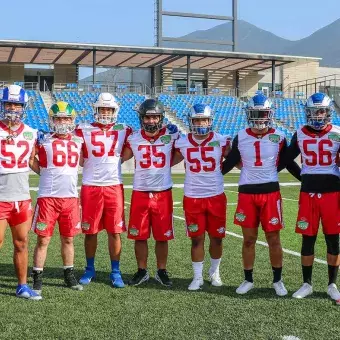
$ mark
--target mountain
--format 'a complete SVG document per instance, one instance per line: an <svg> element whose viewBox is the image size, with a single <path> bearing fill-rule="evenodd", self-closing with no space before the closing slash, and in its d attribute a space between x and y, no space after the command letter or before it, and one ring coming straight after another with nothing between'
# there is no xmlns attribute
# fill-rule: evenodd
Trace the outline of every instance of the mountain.
<svg viewBox="0 0 340 340"><path fill-rule="evenodd" d="M337 43L340 41L340 18L332 23L322 28L305 38L295 41L285 39L242 20L238 20L238 42L237 51L242 52L248 52L289 55L319 57L323 58L319 66L340 67L340 44ZM205 39L231 41L232 23L228 22L214 27L210 29L195 31L187 35L180 37L190 39ZM195 43L166 42L164 44L168 47L194 48L198 49L231 50L230 46L223 46Z"/></svg>

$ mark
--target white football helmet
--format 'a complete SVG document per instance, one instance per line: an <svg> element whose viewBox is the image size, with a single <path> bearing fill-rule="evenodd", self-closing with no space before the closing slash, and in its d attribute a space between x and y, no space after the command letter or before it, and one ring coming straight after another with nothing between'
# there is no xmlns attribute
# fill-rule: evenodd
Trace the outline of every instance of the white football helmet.
<svg viewBox="0 0 340 340"><path fill-rule="evenodd" d="M0 115L0 119L7 119L13 122L18 122L22 121L25 117L25 111L27 107L29 99L27 94L25 90L21 86L17 85L11 85L4 88L2 92L1 105ZM9 110L5 108L5 107L7 103L21 104L21 109Z"/></svg>
<svg viewBox="0 0 340 340"><path fill-rule="evenodd" d="M316 130L320 130L324 128L331 120L331 114L334 109L332 101L326 94L322 93L315 93L307 99L305 106L306 117L307 121L307 125L311 127Z"/></svg>
<svg viewBox="0 0 340 340"><path fill-rule="evenodd" d="M110 93L100 93L94 105L95 112L94 117L95 121L101 124L105 125L113 123L115 123L117 119L119 110L120 108L114 96ZM105 112L100 112L100 108L113 109L111 110L105 110Z"/></svg>
<svg viewBox="0 0 340 340"><path fill-rule="evenodd" d="M213 119L213 113L211 109L208 105L198 103L194 105L188 115L188 120L190 132L191 132L197 135L205 135L212 131ZM209 121L208 125L204 126L198 125L194 125L193 120L196 119L207 119L208 117Z"/></svg>
<svg viewBox="0 0 340 340"><path fill-rule="evenodd" d="M250 128L255 128L261 130L266 128L271 127L273 118L273 105L270 99L262 94L258 94L248 100L246 110L248 124Z"/></svg>

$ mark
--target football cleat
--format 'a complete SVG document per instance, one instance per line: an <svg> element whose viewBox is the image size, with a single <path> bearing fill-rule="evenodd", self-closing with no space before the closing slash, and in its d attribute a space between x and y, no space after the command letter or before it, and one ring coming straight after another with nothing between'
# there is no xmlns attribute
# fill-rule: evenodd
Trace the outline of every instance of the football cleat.
<svg viewBox="0 0 340 340"><path fill-rule="evenodd" d="M246 280L244 280L241 284L236 290L236 293L242 295L247 293L252 289L254 288L254 283Z"/></svg>
<svg viewBox="0 0 340 340"><path fill-rule="evenodd" d="M124 288L125 286L124 282L122 278L121 273L120 271L112 271L110 274L110 279L114 288Z"/></svg>
<svg viewBox="0 0 340 340"><path fill-rule="evenodd" d="M137 286L143 283L143 282L147 282L149 279L149 274L147 270L145 269L138 268L138 271L137 271L129 282L129 285L136 286Z"/></svg>
<svg viewBox="0 0 340 340"><path fill-rule="evenodd" d="M158 269L155 277L156 281L160 282L163 285L167 287L171 287L172 285L172 281L170 280L167 272L166 269Z"/></svg>
<svg viewBox="0 0 340 340"><path fill-rule="evenodd" d="M194 278L188 287L188 290L193 291L195 291L201 289L201 286L203 286L204 282L202 277L197 277L199 278Z"/></svg>
<svg viewBox="0 0 340 340"><path fill-rule="evenodd" d="M340 300L340 294L336 285L336 284L333 283L329 285L327 290L327 294L329 295L332 300L336 300L336 301Z"/></svg>
<svg viewBox="0 0 340 340"><path fill-rule="evenodd" d="M18 285L16 289L16 296L19 298L23 298L31 300L40 300L43 298L33 290L26 284L22 284L24 285Z"/></svg>
<svg viewBox="0 0 340 340"><path fill-rule="evenodd" d="M292 296L295 298L300 299L304 298L312 294L313 292L313 290L312 285L308 284L309 283L304 283L300 288L299 290L295 292Z"/></svg>
<svg viewBox="0 0 340 340"><path fill-rule="evenodd" d="M33 289L37 294L41 295L42 289L42 281L43 271L34 271L32 272L33 284Z"/></svg>
<svg viewBox="0 0 340 340"><path fill-rule="evenodd" d="M85 271L83 275L81 277L79 281L80 284L83 285L89 285L92 280L95 279L96 276L95 269L91 267L85 267Z"/></svg>
<svg viewBox="0 0 340 340"><path fill-rule="evenodd" d="M281 296L286 296L288 293L287 289L286 289L282 280L279 281L274 283L273 282L273 287L276 293L276 295Z"/></svg>
<svg viewBox="0 0 340 340"><path fill-rule="evenodd" d="M67 287L72 289L74 290L81 291L83 290L83 286L79 284L74 275L74 269L72 268L66 268L68 269L64 269L64 281Z"/></svg>
<svg viewBox="0 0 340 340"><path fill-rule="evenodd" d="M210 281L212 286L219 287L223 285L222 281L220 277L220 275L218 271L215 271L217 272L211 274L210 272L209 275L209 281Z"/></svg>

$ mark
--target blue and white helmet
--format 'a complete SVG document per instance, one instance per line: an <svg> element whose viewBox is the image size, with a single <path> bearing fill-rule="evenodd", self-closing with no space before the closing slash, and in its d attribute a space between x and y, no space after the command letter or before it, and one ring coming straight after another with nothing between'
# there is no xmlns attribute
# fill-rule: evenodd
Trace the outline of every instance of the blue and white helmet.
<svg viewBox="0 0 340 340"><path fill-rule="evenodd" d="M333 108L333 104L331 99L326 94L322 93L315 93L307 99L305 106L306 117L307 121L307 125L311 127L316 130L321 130L325 126L331 121L331 116Z"/></svg>
<svg viewBox="0 0 340 340"><path fill-rule="evenodd" d="M28 102L28 96L25 90L21 86L17 85L11 85L4 88L2 93L1 104L1 108L0 119L7 119L13 122L18 122L24 119L25 112ZM6 103L13 103L20 104L23 108L20 110L14 110L5 108Z"/></svg>
<svg viewBox="0 0 340 340"><path fill-rule="evenodd" d="M271 126L273 117L273 106L271 100L266 97L265 95L261 94L257 94L250 99L247 103L246 109L247 119L249 127L254 128L261 130Z"/></svg>
<svg viewBox="0 0 340 340"><path fill-rule="evenodd" d="M209 133L212 129L213 119L213 114L211 109L208 105L202 104L195 104L188 115L188 119L190 132L191 132L197 135L205 135ZM208 124L204 126L194 125L193 120L196 119L206 119L206 118L210 119Z"/></svg>

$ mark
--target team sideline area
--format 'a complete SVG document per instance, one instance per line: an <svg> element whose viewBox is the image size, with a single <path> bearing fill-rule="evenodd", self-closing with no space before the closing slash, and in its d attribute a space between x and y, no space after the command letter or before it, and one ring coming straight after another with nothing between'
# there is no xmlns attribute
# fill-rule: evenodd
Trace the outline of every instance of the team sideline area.
<svg viewBox="0 0 340 340"><path fill-rule="evenodd" d="M283 276L289 295L283 298L276 297L272 285L272 276L268 253L263 232L259 232L259 242L257 246L254 273L255 289L245 296L236 295L235 290L243 279L240 228L233 225L233 216L236 206L238 173L233 173L225 176L226 192L228 199L228 234L224 242L224 251L221 267L222 287L211 287L206 280L201 292L190 292L187 288L192 278L190 251L190 241L185 234L182 205L183 189L179 188L184 180L184 175L174 175L174 218L176 239L170 243L168 268L174 283L171 289L164 288L152 279L145 285L123 289L112 289L109 278L110 266L105 232L100 234L96 259L97 279L80 293L63 287L60 242L57 231L51 241L44 274L44 299L36 303L13 298L17 283L12 262L12 244L9 227L1 254L0 267L0 286L1 304L0 339L24 339L33 337L37 339L88 339L92 338L161 339L297 339L338 339L339 310L327 296L327 272L325 243L321 233L316 246L316 261L313 272L314 294L306 299L300 300L291 298L292 293L301 285L300 253L301 236L294 233L298 204L299 184L288 174L280 174L281 191L284 205L284 216L286 228L281 233L282 243L285 250ZM123 248L121 266L124 280L130 279L136 269L133 243L123 235ZM75 268L79 278L83 270L85 259L82 234L75 238ZM124 178L126 215L128 218L132 176L127 174ZM151 275L155 274L154 242L150 239L149 256L149 268ZM31 176L30 181L32 199L35 204L39 176ZM31 267L36 234L30 232L29 261ZM204 268L205 281L208 275L209 256Z"/></svg>

